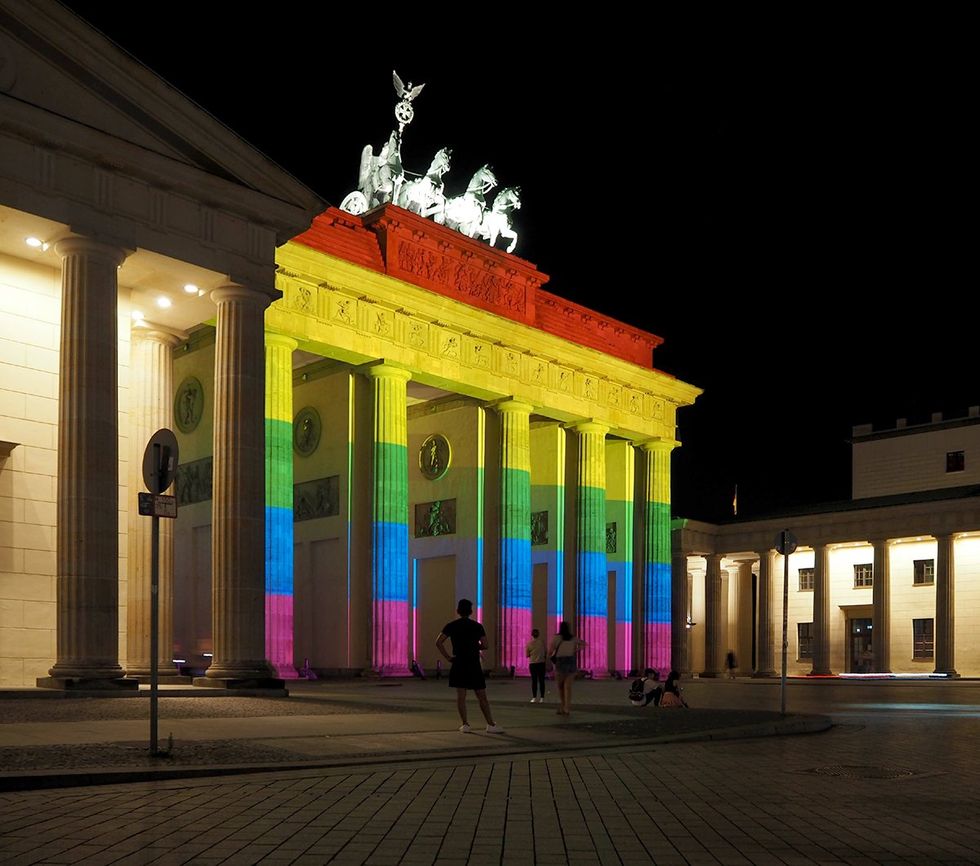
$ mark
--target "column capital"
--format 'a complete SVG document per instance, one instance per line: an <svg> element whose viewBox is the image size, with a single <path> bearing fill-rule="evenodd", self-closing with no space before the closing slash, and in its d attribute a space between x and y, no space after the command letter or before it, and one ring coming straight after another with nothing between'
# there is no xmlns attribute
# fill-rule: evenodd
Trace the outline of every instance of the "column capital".
<svg viewBox="0 0 980 866"><path fill-rule="evenodd" d="M410 370L382 361L363 368L363 372L372 378L377 379L386 378L401 379L406 382L412 378L412 374Z"/></svg>
<svg viewBox="0 0 980 866"><path fill-rule="evenodd" d="M269 295L264 292L235 283L226 283L217 287L210 292L210 299L216 304L232 301L236 301L258 305L261 309L265 309L271 302Z"/></svg>
<svg viewBox="0 0 980 866"><path fill-rule="evenodd" d="M72 255L82 254L102 259L116 266L120 266L133 251L117 244L108 243L86 236L72 234L58 239L54 244L55 252L62 258Z"/></svg>
<svg viewBox="0 0 980 866"><path fill-rule="evenodd" d="M594 420L589 420L565 425L570 429L579 434L597 434L605 436L610 430L609 426Z"/></svg>
<svg viewBox="0 0 980 866"><path fill-rule="evenodd" d="M148 321L133 322L131 329L131 340L135 341L140 340L160 343L172 348L187 339L187 333Z"/></svg>
<svg viewBox="0 0 980 866"><path fill-rule="evenodd" d="M294 352L298 347L298 341L285 335L269 331L265 331L265 342L266 346L278 346Z"/></svg>
<svg viewBox="0 0 980 866"><path fill-rule="evenodd" d="M533 405L518 400L513 398L507 398L492 405L494 409L502 413L510 413L530 415L534 410Z"/></svg>
<svg viewBox="0 0 980 866"><path fill-rule="evenodd" d="M643 450L649 452L665 452L669 453L675 448L681 445L680 441L669 438L658 437L639 442L634 444Z"/></svg>

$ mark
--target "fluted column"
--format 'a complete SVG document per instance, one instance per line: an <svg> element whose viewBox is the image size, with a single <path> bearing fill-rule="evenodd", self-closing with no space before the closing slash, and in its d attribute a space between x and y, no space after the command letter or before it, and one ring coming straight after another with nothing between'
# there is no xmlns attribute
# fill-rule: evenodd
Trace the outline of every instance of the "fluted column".
<svg viewBox="0 0 980 866"><path fill-rule="evenodd" d="M678 444L675 440L653 439L642 443L641 447L646 456L644 483L645 510L644 525L644 558L643 607L644 665L663 671L670 671L672 664L672 618L671 539L670 523L671 513L671 479L670 470L671 452Z"/></svg>
<svg viewBox="0 0 980 866"><path fill-rule="evenodd" d="M150 677L151 574L152 570L151 543L152 518L138 515L138 493L146 490L142 478L142 459L148 441L158 429L173 429L173 388L172 349L180 341L177 335L149 323L134 323L131 330L130 396L129 531L127 589L127 676L142 678ZM160 677L173 677L179 674L173 660L173 520L160 519L159 526L158 605L158 671Z"/></svg>
<svg viewBox="0 0 980 866"><path fill-rule="evenodd" d="M878 673L890 673L890 546L887 540L873 540L874 557L873 570L873 593L872 597L873 611L872 646L874 671Z"/></svg>
<svg viewBox="0 0 980 866"><path fill-rule="evenodd" d="M937 549L935 577L936 601L934 642L935 672L954 677L958 676L955 667L955 643L954 639L955 625L955 543L953 535L941 535L936 537Z"/></svg>
<svg viewBox="0 0 980 866"><path fill-rule="evenodd" d="M60 342L57 507L57 658L48 678L40 678L37 685L55 688L117 686L123 674L118 658L118 553L119 509L117 355L117 269L127 256L125 251L84 237L69 237L54 246L62 261L61 338ZM125 684L135 688L135 680Z"/></svg>
<svg viewBox="0 0 980 866"><path fill-rule="evenodd" d="M774 661L774 626L772 604L773 551L767 550L759 554L758 597L757 613L758 617L757 658L756 670L753 675L759 677L775 676Z"/></svg>
<svg viewBox="0 0 980 866"><path fill-rule="evenodd" d="M829 550L826 544L814 544L814 566L813 607L812 666L811 675L830 675L830 651L831 647L830 636L830 592L829 569Z"/></svg>
<svg viewBox="0 0 980 866"><path fill-rule="evenodd" d="M217 307L214 407L212 533L212 600L213 660L204 677L194 680L199 685L275 684L265 653L265 515L264 511L265 463L264 406L265 382L263 313L269 301L268 295L237 285L226 285L210 293Z"/></svg>
<svg viewBox="0 0 980 866"><path fill-rule="evenodd" d="M368 368L374 389L372 535L373 637L373 669L383 675L403 675L409 672L409 630L410 608L409 603L407 409L407 382L412 376L407 370L383 363Z"/></svg>
<svg viewBox="0 0 980 866"><path fill-rule="evenodd" d="M738 588L735 621L736 629L732 642L736 652L738 667L741 673L751 673L753 619L752 582L752 561L744 560L739 563L736 583Z"/></svg>
<svg viewBox="0 0 980 866"><path fill-rule="evenodd" d="M292 354L299 344L291 338L273 333L265 333L265 522L266 544L265 577L265 610L266 656L276 675L282 678L296 678L293 648L293 380Z"/></svg>
<svg viewBox="0 0 980 866"><path fill-rule="evenodd" d="M700 676L710 678L719 676L722 672L724 651L722 645L723 628L722 623L722 585L721 554L711 554L706 557L705 582L705 668Z"/></svg>
<svg viewBox="0 0 980 866"><path fill-rule="evenodd" d="M501 423L501 496L499 605L500 611L499 663L505 670L513 666L521 673L529 672L525 646L530 637L532 599L530 467L530 433L529 420L533 406L513 400L507 400L497 405Z"/></svg>
<svg viewBox="0 0 980 866"><path fill-rule="evenodd" d="M607 639L608 617L608 580L606 554L605 483L605 436L609 428L596 422L585 422L574 427L579 439L578 458L577 520L577 619L576 636L587 643L579 656L579 667L592 672L593 677L608 676L608 654Z"/></svg>
<svg viewBox="0 0 980 866"><path fill-rule="evenodd" d="M670 625L671 651L669 668L684 674L691 673L688 658L689 630L687 626L688 608L688 570L687 555L682 553L674 553L672 557L671 578L671 620Z"/></svg>

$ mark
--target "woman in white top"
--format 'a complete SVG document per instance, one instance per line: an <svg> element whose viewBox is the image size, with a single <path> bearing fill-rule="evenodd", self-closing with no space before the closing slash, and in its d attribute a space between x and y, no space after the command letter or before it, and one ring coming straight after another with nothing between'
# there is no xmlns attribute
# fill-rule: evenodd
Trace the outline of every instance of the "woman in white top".
<svg viewBox="0 0 980 866"><path fill-rule="evenodd" d="M575 638L567 622L563 621L560 625L558 633L554 638L550 646L549 655L554 663L556 684L558 692L559 702L557 714L566 716L570 714L571 690L577 669L577 663L576 654L585 642Z"/></svg>

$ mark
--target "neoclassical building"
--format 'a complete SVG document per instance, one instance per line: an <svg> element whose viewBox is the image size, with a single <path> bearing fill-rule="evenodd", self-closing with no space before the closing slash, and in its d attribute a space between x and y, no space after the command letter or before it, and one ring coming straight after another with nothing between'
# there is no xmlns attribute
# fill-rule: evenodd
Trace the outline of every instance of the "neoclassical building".
<svg viewBox="0 0 980 866"><path fill-rule="evenodd" d="M142 449L155 429L173 428L180 446L176 521L162 521L159 668L165 677L195 670L199 685L273 684L304 669L398 675L436 665L433 642L461 595L472 597L491 638L486 667L525 670L523 647L532 624L550 632L565 618L588 643L584 664L597 677L651 663L666 667L687 635L672 613L682 597L672 587L670 552L670 452L676 445L676 413L700 392L652 366L659 338L545 291L546 277L530 263L388 204L357 217L335 210L56 3L0 0L0 685L43 685L56 688L127 688L149 673L149 520L137 514Z"/></svg>
<svg viewBox="0 0 980 866"><path fill-rule="evenodd" d="M947 419L936 413L930 423L911 425L901 418L892 429L874 430L871 425L855 426L852 438L852 500L818 505L769 518L714 525L690 520L675 520L673 526L674 571L680 588L682 573L687 575L686 612L688 631L685 660L677 659L686 672L718 677L729 649L735 650L741 673L772 677L781 670L784 576L788 565L787 670L792 675L868 674L927 674L945 676L980 675L980 407L971 407L966 417ZM800 543L786 562L774 549L778 532L790 530Z"/></svg>

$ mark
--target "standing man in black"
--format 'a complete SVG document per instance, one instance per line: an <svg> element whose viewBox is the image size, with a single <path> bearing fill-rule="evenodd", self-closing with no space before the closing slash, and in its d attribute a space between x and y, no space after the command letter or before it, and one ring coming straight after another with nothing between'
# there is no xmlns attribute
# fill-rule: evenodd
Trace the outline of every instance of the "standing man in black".
<svg viewBox="0 0 980 866"><path fill-rule="evenodd" d="M451 663L449 686L457 689L457 707L461 721L460 732L469 733L471 729L467 719L466 696L467 690L474 690L487 725L487 733L503 733L503 728L494 723L488 699L480 654L487 647L485 630L481 624L470 619L473 609L472 601L460 598L456 612L460 617L444 626L436 642L436 647L446 660ZM450 657L444 646L447 640L451 641L453 653Z"/></svg>

